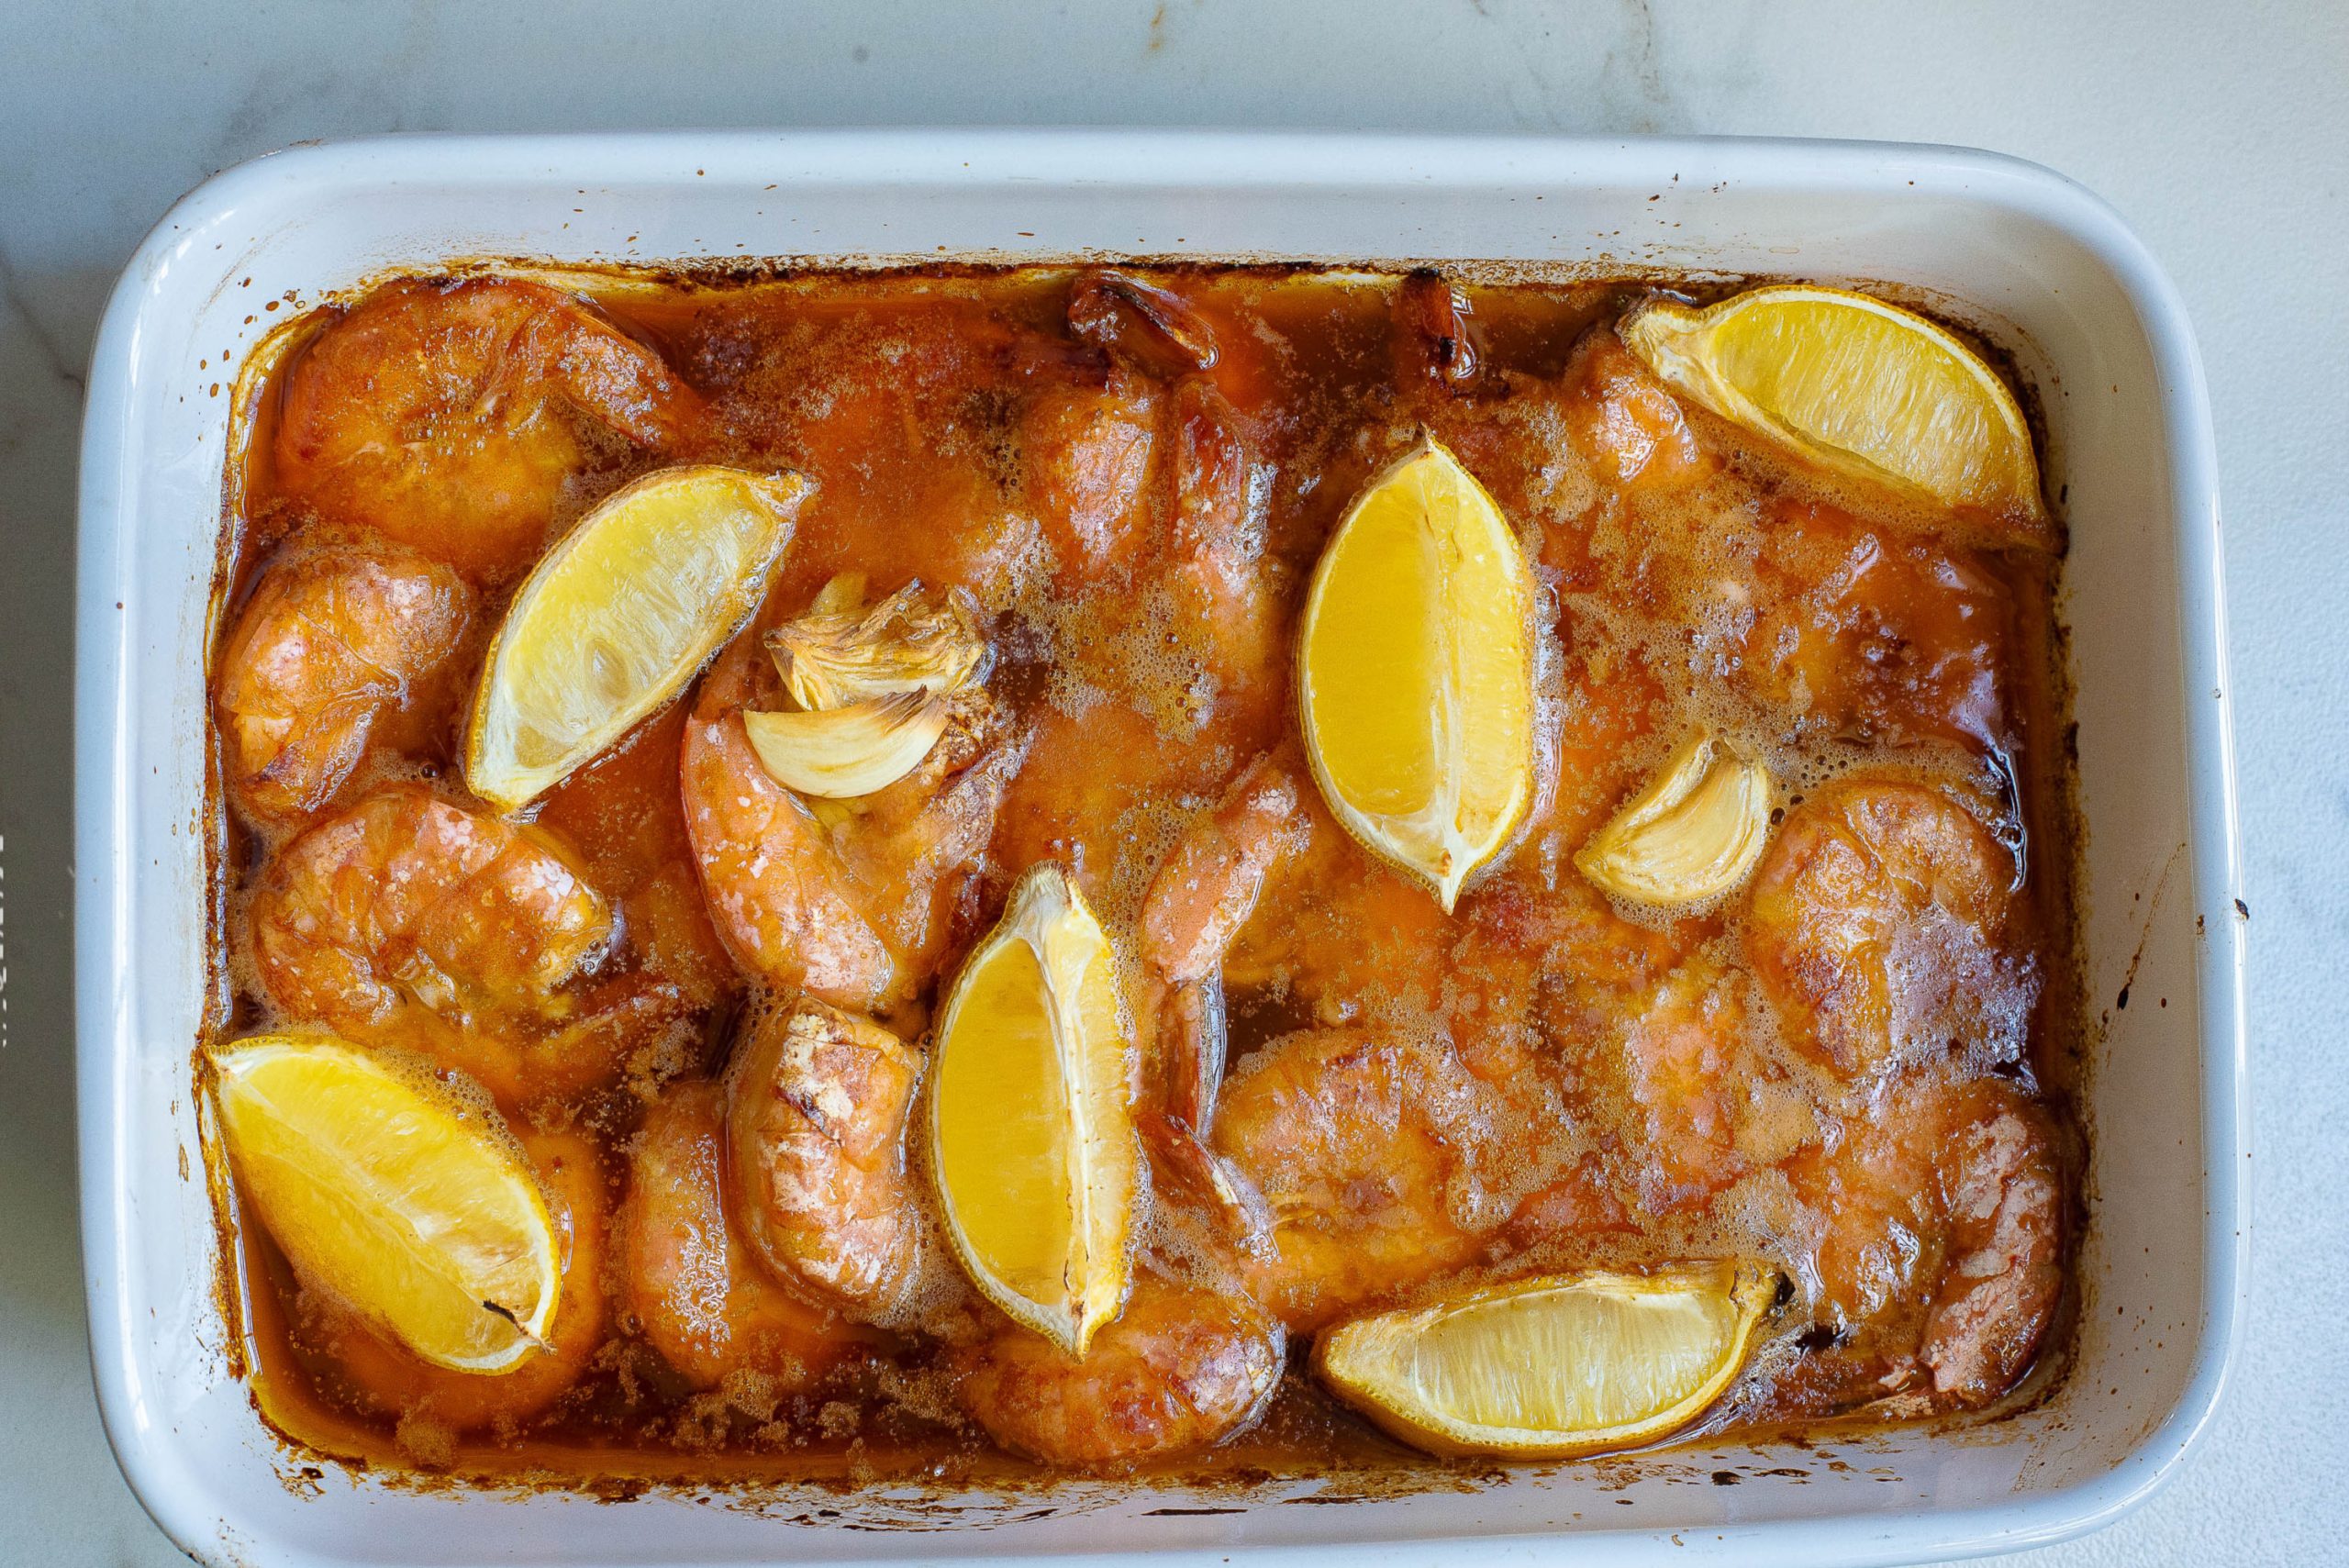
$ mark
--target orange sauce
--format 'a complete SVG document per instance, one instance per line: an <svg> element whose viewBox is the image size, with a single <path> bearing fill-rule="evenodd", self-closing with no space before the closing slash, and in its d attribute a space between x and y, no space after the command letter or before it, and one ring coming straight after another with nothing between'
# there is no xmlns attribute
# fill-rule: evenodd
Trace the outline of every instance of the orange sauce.
<svg viewBox="0 0 2349 1568"><path fill-rule="evenodd" d="M1626 282L1464 284L1465 339L1439 350L1413 334L1394 278L1204 266L1140 275L1181 295L1221 349L1205 376L1241 432L1256 592L1278 657L1231 662L1164 606L1165 519L1145 497L1110 567L1096 571L1042 490L1032 448L1054 437L1041 400L1082 400L1124 373L1163 404L1179 376L1144 360L1123 370L1069 328L1066 269L567 281L705 399L724 434L699 457L804 473L817 483L758 628L796 613L837 573L967 590L985 615L996 662L990 684L1024 751L966 895L949 914L945 960L890 1020L910 1040L1025 866L1063 862L1128 943L1151 873L1252 758L1296 746L1286 644L1305 580L1349 500L1424 428L1460 454L1520 530L1542 575L1546 804L1530 831L1446 919L1424 892L1351 843L1313 800L1310 847L1275 874L1226 965L1233 1069L1307 1027L1419 1028L1453 1043L1471 1072L1537 1076L1559 1129L1540 1190L1481 1192L1507 1208L1425 1290L1544 1268L1642 1264L1727 1248L1765 1251L1790 1278L1772 1345L1719 1419L1739 1425L1900 1413L1865 1403L1877 1350L1804 1319L1822 1243L1787 1173L1875 1112L1820 1100L1799 1072L1780 1074L1810 1129L1783 1151L1719 1135L1729 1183L1690 1199L1687 1160L1653 1142L1680 1123L1624 1076L1625 1023L1665 978L1699 959L1743 973L1737 906L1661 919L1616 907L1575 876L1569 857L1695 721L1711 721L1770 758L1789 813L1837 779L1891 773L1961 792L2021 856L2015 946L2035 978L2010 1026L2021 1053L1997 1069L2053 1117L2069 1216L2078 1168L2065 1104L2078 1012L2070 949L2072 852L2053 558L1947 539L1911 518L1853 511L1702 420L1659 423L1634 469L1622 421L1656 417L1617 395L1639 373L1606 328L1644 288ZM299 1284L268 1236L224 1229L226 1264L241 1283L252 1389L269 1423L302 1448L374 1465L624 1489L638 1483L1016 1483L1038 1476L958 1414L935 1344L921 1332L868 1333L833 1373L806 1388L694 1387L632 1329L605 1228L626 1197L630 1143L661 1086L716 1073L757 988L711 921L679 796L692 691L548 795L534 817L623 915L604 973L662 986L663 1010L551 1091L507 1104L571 1225L572 1289L595 1304L558 1327L554 1356L500 1388L424 1366ZM1304 1334L1265 1418L1221 1448L1137 1472L1228 1484L1287 1474L1371 1474L1397 1485L1450 1485L1462 1469L1410 1453L1329 1400L1303 1364ZM241 437L224 628L275 560L365 535L365 525L286 484L285 390L340 317L331 309L273 372ZM477 599L469 661L537 554L597 501L668 459L558 406L575 446L540 535L495 556L419 523L408 542L462 562ZM237 995L226 1037L281 1019L250 958L245 913L286 837L225 806L232 847L223 956ZM458 800L463 702L453 695L373 750L334 797L339 809L384 778L418 778ZM1167 464L1165 425L1128 481L1157 495ZM2043 1341L2025 1398L2061 1365L2061 1326ZM1755 1050L1785 1054L1765 1018Z"/></svg>

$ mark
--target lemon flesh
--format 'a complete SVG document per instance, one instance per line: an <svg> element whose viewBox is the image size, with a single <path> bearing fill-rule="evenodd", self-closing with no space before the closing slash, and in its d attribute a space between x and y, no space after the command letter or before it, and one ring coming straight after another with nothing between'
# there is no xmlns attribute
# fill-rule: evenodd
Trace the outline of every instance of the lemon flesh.
<svg viewBox="0 0 2349 1568"><path fill-rule="evenodd" d="M1533 793L1532 579L1520 542L1495 501L1449 451L1429 439L1371 484L1351 506L1317 565L1303 617L1298 659L1302 724L1313 774L1337 820L1375 853L1427 883L1449 913L1464 882L1497 855L1524 818Z"/></svg>
<svg viewBox="0 0 2349 1568"><path fill-rule="evenodd" d="M1619 337L1662 379L1716 415L1820 467L1889 489L1901 496L1985 517L2009 541L2053 543L2029 428L2014 395L1996 373L1959 339L1925 317L1865 295L1807 285L1756 288L1702 310L1659 299L1632 311L1617 327Z"/></svg>
<svg viewBox="0 0 2349 1568"><path fill-rule="evenodd" d="M930 1131L932 1166L950 1244L978 1289L1008 1315L1076 1357L1123 1307L1138 1178L1137 1147L1129 1093L1129 1052L1112 950L1090 907L1058 866L1045 863L1025 875L1000 926L975 950L948 997L938 1030Z"/></svg>
<svg viewBox="0 0 2349 1568"><path fill-rule="evenodd" d="M541 1347L558 1304L562 1249L541 1189L496 1115L370 1052L325 1036L266 1036L241 1041L213 1052L217 1100L228 1155L241 1193L305 1282L366 1317L428 1362L462 1372L493 1373L514 1367Z"/></svg>
<svg viewBox="0 0 2349 1568"><path fill-rule="evenodd" d="M1719 1397L1740 1370L1770 1288L1761 1271L1724 1262L1685 1265L1652 1274L1595 1273L1531 1279L1428 1307L1387 1313L1345 1324L1322 1336L1314 1357L1322 1376L1341 1397L1403 1440L1435 1452L1526 1458L1567 1458L1653 1441L1691 1422Z"/></svg>
<svg viewBox="0 0 2349 1568"><path fill-rule="evenodd" d="M757 610L810 484L795 473L769 475L718 466L686 466L659 471L614 495L584 517L537 566L514 597L485 662L471 715L465 757L466 782L474 794L503 812L518 809L607 748L675 695Z"/></svg>

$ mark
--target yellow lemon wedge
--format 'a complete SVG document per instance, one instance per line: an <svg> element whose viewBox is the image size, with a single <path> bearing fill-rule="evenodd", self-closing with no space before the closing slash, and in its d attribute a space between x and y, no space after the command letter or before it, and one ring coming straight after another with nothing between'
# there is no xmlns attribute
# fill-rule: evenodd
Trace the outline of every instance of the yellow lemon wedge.
<svg viewBox="0 0 2349 1568"><path fill-rule="evenodd" d="M484 1097L477 1106L398 1062L325 1036L273 1034L214 1050L215 1088L225 1147L240 1192L304 1282L372 1320L419 1357L443 1368L486 1373L508 1370L542 1347L558 1304L562 1248L540 1187L511 1136Z"/></svg>
<svg viewBox="0 0 2349 1568"><path fill-rule="evenodd" d="M1497 856L1524 818L1533 795L1532 578L1519 540L1493 498L1451 452L1429 438L1358 495L1319 558L1303 612L1298 659L1303 731L1312 773L1336 818L1373 852L1425 882L1450 913L1466 879Z"/></svg>
<svg viewBox="0 0 2349 1568"><path fill-rule="evenodd" d="M1112 948L1093 911L1059 866L1046 862L1024 875L999 926L974 950L945 1002L937 1030L930 1133L930 1158L949 1242L978 1289L1009 1316L1076 1357L1123 1307L1138 1180L1138 1151L1129 1090L1129 1051Z"/></svg>
<svg viewBox="0 0 2349 1568"><path fill-rule="evenodd" d="M623 489L589 513L536 567L516 594L486 659L471 712L464 761L467 785L501 812L518 809L590 760L675 695L757 610L811 484L796 473L767 474L706 464L662 470Z"/></svg>
<svg viewBox="0 0 2349 1568"><path fill-rule="evenodd" d="M1618 323L1617 334L1660 378L1717 416L1820 468L1981 519L2002 541L2053 545L2054 528L2045 508L2030 430L2014 395L1994 370L1953 334L1920 315L1862 294L1809 285L1753 288L1702 310L1661 298L1641 306Z"/></svg>
<svg viewBox="0 0 2349 1568"><path fill-rule="evenodd" d="M1575 1457L1656 1441L1691 1422L1718 1398L1740 1372L1775 1281L1746 1263L1707 1262L1680 1265L1646 1275L1599 1272L1528 1279L1429 1307L1381 1314L1336 1327L1316 1341L1315 1367L1337 1396L1402 1440L1437 1453L1529 1459Z"/></svg>

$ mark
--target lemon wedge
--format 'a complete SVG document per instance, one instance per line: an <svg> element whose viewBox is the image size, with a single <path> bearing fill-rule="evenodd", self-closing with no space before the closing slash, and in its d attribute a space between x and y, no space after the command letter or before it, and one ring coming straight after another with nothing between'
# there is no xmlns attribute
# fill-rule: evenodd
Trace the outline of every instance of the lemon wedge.
<svg viewBox="0 0 2349 1568"><path fill-rule="evenodd" d="M501 812L518 809L607 748L674 696L758 608L810 484L796 473L763 474L719 466L685 466L657 472L615 494L589 514L539 563L516 594L486 660L471 712L464 762L467 785Z"/></svg>
<svg viewBox="0 0 2349 1568"><path fill-rule="evenodd" d="M2028 425L2015 397L1995 371L1951 333L1920 315L1862 294L1808 285L1755 288L1701 310L1660 298L1637 307L1618 324L1618 335L1657 375L1711 412L1821 468L1989 521L1994 532L2008 539L2044 545L2054 542Z"/></svg>
<svg viewBox="0 0 2349 1568"><path fill-rule="evenodd" d="M1702 728L1687 739L1656 774L1575 855L1575 864L1599 889L1635 904L1662 907L1707 901L1731 891L1748 876L1765 848L1771 807L1771 779L1764 764L1739 755Z"/></svg>
<svg viewBox="0 0 2349 1568"><path fill-rule="evenodd" d="M1533 793L1532 579L1519 540L1493 498L1448 450L1429 439L1375 480L1353 503L1320 557L1303 613L1299 656L1302 723L1312 773L1337 820L1375 853L1426 883L1450 913L1465 881L1497 854L1526 816Z"/></svg>
<svg viewBox="0 0 2349 1568"><path fill-rule="evenodd" d="M1707 1262L1640 1275L1598 1272L1530 1279L1433 1306L1383 1314L1342 1325L1319 1338L1313 1356L1318 1371L1338 1396L1400 1440L1437 1453L1529 1459L1575 1457L1654 1441L1688 1424L1714 1402L1740 1371L1774 1282L1751 1265Z"/></svg>
<svg viewBox="0 0 2349 1568"><path fill-rule="evenodd" d="M477 1106L437 1084L429 1074L327 1036L276 1035L250 1039L213 1051L217 1095L226 1150L244 1196L304 1281L378 1325L422 1359L445 1368L475 1373L503 1372L543 1348L558 1305L562 1249L546 1201L518 1147L484 1098Z"/></svg>
<svg viewBox="0 0 2349 1568"><path fill-rule="evenodd" d="M1046 862L1024 875L999 926L975 949L948 996L938 1026L930 1133L932 1168L950 1245L979 1290L1014 1319L1076 1357L1121 1308L1129 1278L1129 1244L1137 1194L1138 1153L1129 1091L1129 1050L1112 950L1092 909L1059 866Z"/></svg>

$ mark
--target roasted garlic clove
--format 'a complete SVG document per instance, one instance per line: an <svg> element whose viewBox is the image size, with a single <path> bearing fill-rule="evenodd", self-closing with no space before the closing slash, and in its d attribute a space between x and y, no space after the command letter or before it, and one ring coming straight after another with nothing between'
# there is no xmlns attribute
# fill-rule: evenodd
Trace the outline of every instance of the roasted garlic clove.
<svg viewBox="0 0 2349 1568"><path fill-rule="evenodd" d="M954 594L931 606L922 603L920 584L911 584L869 609L862 606L862 576L844 574L827 584L810 612L768 633L766 642L794 701L809 712L831 709L925 688L948 696L974 683L986 650L964 597Z"/></svg>
<svg viewBox="0 0 2349 1568"><path fill-rule="evenodd" d="M767 773L783 785L804 795L849 800L875 792L902 778L921 762L942 734L951 717L952 701L945 695L917 688L814 712L743 712L742 718L750 740Z"/></svg>
<svg viewBox="0 0 2349 1568"><path fill-rule="evenodd" d="M1765 844L1773 790L1766 768L1736 753L1709 731L1701 728L1684 742L1651 782L1621 807L1574 858L1578 869L1600 890L1635 904L1658 907L1704 902L1731 891L1748 876Z"/></svg>
<svg viewBox="0 0 2349 1568"><path fill-rule="evenodd" d="M866 574L861 572L842 572L829 579L810 604L809 615L859 614L864 606L867 584Z"/></svg>

